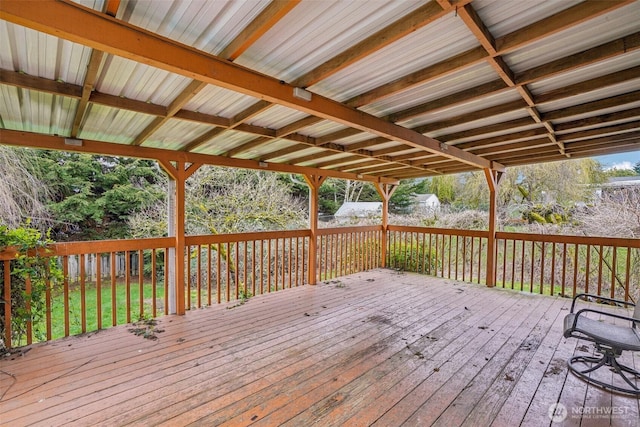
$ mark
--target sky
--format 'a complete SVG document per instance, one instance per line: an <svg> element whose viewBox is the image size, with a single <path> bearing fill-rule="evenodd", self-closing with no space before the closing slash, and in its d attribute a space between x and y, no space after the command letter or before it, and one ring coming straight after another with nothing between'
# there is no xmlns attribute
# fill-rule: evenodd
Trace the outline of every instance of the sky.
<svg viewBox="0 0 640 427"><path fill-rule="evenodd" d="M635 152L630 152L611 155L594 157L603 165L604 169L633 169L634 165L640 162L640 151L633 151Z"/></svg>

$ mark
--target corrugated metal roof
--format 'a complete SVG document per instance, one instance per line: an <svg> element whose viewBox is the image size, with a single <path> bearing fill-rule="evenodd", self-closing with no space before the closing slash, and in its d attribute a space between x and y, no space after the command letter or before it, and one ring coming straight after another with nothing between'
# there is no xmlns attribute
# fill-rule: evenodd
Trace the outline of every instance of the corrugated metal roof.
<svg viewBox="0 0 640 427"><path fill-rule="evenodd" d="M637 4L632 4L609 13L539 40L512 53L505 55L505 59L512 71L519 73L564 57L581 52L590 48L598 46L629 34L640 29L640 9Z"/></svg>
<svg viewBox="0 0 640 427"><path fill-rule="evenodd" d="M346 101L352 97L382 85L388 82L429 66L478 46L478 41L469 35L469 31L458 17L452 16L447 16L436 21L431 25L424 27L372 54L366 58L315 85L311 86L310 90L339 101ZM441 49L443 44L447 46L446 50Z"/></svg>
<svg viewBox="0 0 640 427"><path fill-rule="evenodd" d="M303 1L241 56L236 60L239 64L289 82L299 77L325 62L340 52L353 45L421 5L420 1L391 2L384 0L370 0L365 3L356 1L329 2L325 1ZM298 43L303 38L305 43Z"/></svg>
<svg viewBox="0 0 640 427"><path fill-rule="evenodd" d="M179 150L183 148L187 142L199 137L212 128L211 126L195 123L182 120L172 119L165 123L147 139L144 146L174 150Z"/></svg>
<svg viewBox="0 0 640 427"><path fill-rule="evenodd" d="M86 73L86 64L91 53L91 49L81 45L64 40L0 20L0 49L2 53L0 57L0 67L5 70L11 70L52 80L57 80L78 85L83 83Z"/></svg>
<svg viewBox="0 0 640 427"><path fill-rule="evenodd" d="M252 105L258 100L252 97L241 94L219 87L208 85L187 103L184 107L185 110L198 112L218 116L230 118Z"/></svg>
<svg viewBox="0 0 640 427"><path fill-rule="evenodd" d="M426 140L414 132L387 126L389 120L451 144L462 144L472 152L474 142L496 137L486 146L500 146L499 136L515 141L566 134L591 129L583 138L593 140L594 134L611 135L609 124L626 123L620 138L580 152L573 143L571 156L640 149L640 140L628 142L625 135L640 118L640 78L632 74L640 64L640 1L630 2L621 8L612 2L590 3L581 10L579 24L568 14L557 15L580 1L537 1L472 0L464 9L427 1L304 0L293 6L266 0L238 1L165 0L160 2L122 0L111 28L117 35L105 34L99 46L107 50L99 63L92 63L91 37L78 36L87 46L5 21L0 21L0 126L4 133L16 130L38 134L71 136L77 112L81 115L78 138L123 144L141 143L143 147L182 150L187 147L194 153L231 156L240 159L268 159L270 165L285 163L300 166L323 165L324 170L369 171L373 177L420 176L475 168L467 162L442 161L457 151L441 152L439 141ZM155 61L117 56L125 50L134 50L141 40L131 41L128 47L111 46L122 33L121 21L210 54L219 54L232 44L237 52L235 63L213 61L206 79L188 62L170 68L161 49L175 46L159 38L161 48L149 52ZM474 23L465 16L471 7L494 39L521 40L494 61L492 52L485 52ZM525 146L506 153L504 147L493 151L483 148L481 157L472 157L478 166L500 161L508 166L533 161ZM291 101L291 81L319 70L319 78L310 87L312 101ZM263 74L249 77L265 85L248 89L249 81L234 80L236 91L213 85L243 71L243 66ZM560 59L563 67L545 69L519 90L512 85L522 73ZM414 167L409 156L419 159L435 155L435 172ZM103 14L104 0L80 0L81 4ZM344 129L366 129L331 141L324 137ZM45 2L38 5L73 12L71 3ZM358 103L359 111L344 102L366 94L367 101ZM558 151L540 160L563 159L563 147L553 144ZM85 27L82 21L62 29L74 34ZM259 104L257 94L286 105ZM282 80L283 91L270 88L271 78ZM597 55L588 51L615 40ZM193 77L207 82L194 90ZM95 83L88 79L87 70L95 70ZM293 130L288 126L303 120L303 125ZM2 2L0 9L11 8L12 2ZM384 157L374 157L377 150L384 150ZM44 26L54 28L57 23L48 21ZM30 11L28 2L21 9Z"/></svg>
<svg viewBox="0 0 640 427"><path fill-rule="evenodd" d="M80 132L78 136L83 139L95 140L125 144L131 144L140 133L147 127L154 117L150 115L138 113L127 110L114 108L93 104L88 107L89 110L86 115Z"/></svg>
<svg viewBox="0 0 640 427"><path fill-rule="evenodd" d="M109 56L104 62L103 70L95 88L100 92L159 105L167 106L190 83L190 79L146 65L115 56Z"/></svg>
<svg viewBox="0 0 640 427"><path fill-rule="evenodd" d="M489 64L485 63L479 63L456 72L438 78L421 85L402 91L361 108L362 110L377 116L383 116L408 109L415 106L434 101L452 94L468 90L479 85L499 79L497 74Z"/></svg>
<svg viewBox="0 0 640 427"><path fill-rule="evenodd" d="M474 8L494 38L498 38L511 33L532 23L532 16L537 21L553 15L581 2L583 0L565 0L531 1L524 0L516 1L494 0L478 0L473 2Z"/></svg>

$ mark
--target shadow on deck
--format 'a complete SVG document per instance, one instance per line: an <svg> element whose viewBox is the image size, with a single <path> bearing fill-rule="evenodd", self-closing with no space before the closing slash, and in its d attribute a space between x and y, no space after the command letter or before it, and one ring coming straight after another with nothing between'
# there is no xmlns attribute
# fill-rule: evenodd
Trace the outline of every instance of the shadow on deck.
<svg viewBox="0 0 640 427"><path fill-rule="evenodd" d="M313 286L306 286L252 298L243 305L222 305L159 319L154 341L130 333L125 326L33 346L27 353L0 361L0 423L4 425L207 425L336 425L483 426L550 425L549 407L559 401L566 409L566 419L553 425L638 425L639 399L612 394L590 386L568 373L565 360L575 353L593 350L591 344L562 338L562 320L570 305L570 300L496 289L413 274L399 274L390 270L372 270ZM626 363L640 367L640 355L626 355Z"/></svg>

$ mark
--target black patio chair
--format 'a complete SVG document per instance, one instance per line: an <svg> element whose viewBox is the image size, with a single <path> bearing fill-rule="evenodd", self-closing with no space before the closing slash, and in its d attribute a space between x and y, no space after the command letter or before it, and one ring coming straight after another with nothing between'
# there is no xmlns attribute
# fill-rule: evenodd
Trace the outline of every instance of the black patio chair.
<svg viewBox="0 0 640 427"><path fill-rule="evenodd" d="M570 313L565 316L564 323L564 337L573 337L590 341L595 344L596 352L602 354L594 356L575 356L568 360L568 367L575 374L586 381L606 389L633 395L640 395L640 372L630 367L619 363L617 359L624 351L640 351L640 304L622 301L583 293L574 297ZM584 308L574 312L577 300L588 298L618 305L635 307L632 318L591 308ZM593 372L602 367L608 368L623 379L626 385L621 386L594 378ZM595 313L601 315L601 319L588 318L587 313ZM613 323L614 319L619 319L626 322Z"/></svg>

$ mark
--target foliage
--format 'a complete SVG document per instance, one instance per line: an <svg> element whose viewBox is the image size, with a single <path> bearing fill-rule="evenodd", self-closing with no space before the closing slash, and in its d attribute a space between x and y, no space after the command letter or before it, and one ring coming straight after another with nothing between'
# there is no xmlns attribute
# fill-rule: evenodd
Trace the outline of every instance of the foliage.
<svg viewBox="0 0 640 427"><path fill-rule="evenodd" d="M322 213L333 214L346 202L361 202L380 201L379 196L374 186L370 183L366 182L328 178L322 185L319 190L319 208Z"/></svg>
<svg viewBox="0 0 640 427"><path fill-rule="evenodd" d="M11 323L12 341L19 344L26 334L28 322L34 324L40 322L46 314L46 306L45 297L47 288L51 289L59 279L61 274L54 260L50 257L45 256L46 246L52 242L48 236L43 237L40 231L30 227L28 223L22 227L10 229L0 224L0 254L8 248L16 249L16 257L10 261L10 272L5 270L5 263L0 263L0 281L3 285L2 295L4 295L4 278L7 273L11 275L11 301L2 300L0 307L0 328L3 338L5 335L5 309L11 309ZM36 339L43 339L43 331L35 329ZM31 291L27 290L30 283Z"/></svg>
<svg viewBox="0 0 640 427"><path fill-rule="evenodd" d="M389 201L389 211L396 213L405 213L411 210L415 203L414 196L417 194L423 194L427 192L428 182L425 180L411 179L409 180L401 180L397 188Z"/></svg>
<svg viewBox="0 0 640 427"><path fill-rule="evenodd" d="M42 152L38 158L40 169L44 171L43 180L49 184L52 195L49 207L56 220L54 230L58 239L65 240L69 239L76 240L129 237L127 219L134 212L165 197L162 185L165 178L154 161L62 152Z"/></svg>
<svg viewBox="0 0 640 427"><path fill-rule="evenodd" d="M633 169L622 169L614 168L603 172L606 177L622 177L635 176L640 175L637 170ZM639 163L634 167L638 167L639 170L640 168L640 163Z"/></svg>
<svg viewBox="0 0 640 427"><path fill-rule="evenodd" d="M388 257L389 257L390 266L400 269L413 272L424 273L437 271L437 261L428 246L421 243L414 242L410 243L401 242L390 246Z"/></svg>
<svg viewBox="0 0 640 427"><path fill-rule="evenodd" d="M50 225L50 216L46 206L49 195L48 187L44 180L40 178L42 174L39 169L37 159L37 152L26 149L18 149L0 145L0 174L2 178L0 182L0 223L13 228L18 227L24 222L28 220L36 227L45 231Z"/></svg>
<svg viewBox="0 0 640 427"><path fill-rule="evenodd" d="M306 213L303 204L291 196L287 186L282 183L275 174L259 171L203 166L187 181L186 206L187 232L191 234L212 234L302 228L306 223Z"/></svg>
<svg viewBox="0 0 640 427"><path fill-rule="evenodd" d="M428 192L436 195L442 204L450 204L454 202L456 195L457 175L443 175L430 178L428 186Z"/></svg>
<svg viewBox="0 0 640 427"><path fill-rule="evenodd" d="M468 230L484 230L488 229L488 216L486 212L474 210L465 210L467 211L455 212L440 216L436 221L435 226L441 228L465 229Z"/></svg>

